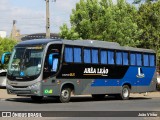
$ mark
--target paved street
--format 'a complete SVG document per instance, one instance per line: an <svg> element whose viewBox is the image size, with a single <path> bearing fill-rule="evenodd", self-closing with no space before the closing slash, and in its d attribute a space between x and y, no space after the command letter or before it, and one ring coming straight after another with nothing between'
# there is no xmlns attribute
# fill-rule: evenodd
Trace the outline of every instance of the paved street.
<svg viewBox="0 0 160 120"><path fill-rule="evenodd" d="M91 98L91 96L73 96L70 103L57 103L55 99L51 98L45 98L42 102L38 103L33 102L30 98L24 97L19 97L7 95L5 92L5 90L1 90L0 107L0 111L46 111L160 111L160 93L158 92L152 93L148 93L147 97L146 95L145 97L144 94L131 94L131 96L130 100L125 101L117 100L113 97L111 97L105 96L107 97L103 100L100 100L98 101ZM152 118L144 118L145 120L149 120ZM158 118L153 118L153 120L158 120ZM68 119L66 118L56 118L59 119ZM110 118L111 120L114 119L119 119L117 118ZM141 120L142 118L137 118L135 119ZM69 120L71 120L74 118L69 118ZM86 118L89 120L92 118ZM3 97L2 95L2 91L3 91ZM47 118L45 119L49 119L51 118ZM125 117L124 120L126 119L127 120Z"/></svg>
<svg viewBox="0 0 160 120"><path fill-rule="evenodd" d="M45 98L42 102L38 103L33 102L30 98L15 98L1 99L0 104L0 111L15 111L13 110L20 111L85 111L109 111L159 111L160 109L160 98L139 97L131 97L130 100L125 101L117 100L113 97L107 97L103 100L98 101L94 100L89 96L84 96L86 97L79 96L81 97L74 97L72 98L70 103L57 103L55 99L51 98Z"/></svg>

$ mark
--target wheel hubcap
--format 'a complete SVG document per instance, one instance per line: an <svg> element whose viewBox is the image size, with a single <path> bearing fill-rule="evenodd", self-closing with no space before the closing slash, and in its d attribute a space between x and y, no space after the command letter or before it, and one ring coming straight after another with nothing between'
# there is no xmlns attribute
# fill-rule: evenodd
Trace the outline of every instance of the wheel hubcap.
<svg viewBox="0 0 160 120"><path fill-rule="evenodd" d="M123 91L123 95L125 98L128 97L129 92L127 88L124 88Z"/></svg>
<svg viewBox="0 0 160 120"><path fill-rule="evenodd" d="M61 95L62 95L63 98L67 99L69 96L69 92L67 90L63 90Z"/></svg>

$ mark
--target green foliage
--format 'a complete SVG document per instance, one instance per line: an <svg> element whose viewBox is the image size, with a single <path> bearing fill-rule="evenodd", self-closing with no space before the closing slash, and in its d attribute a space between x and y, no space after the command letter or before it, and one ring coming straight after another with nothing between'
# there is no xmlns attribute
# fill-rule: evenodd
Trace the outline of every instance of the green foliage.
<svg viewBox="0 0 160 120"><path fill-rule="evenodd" d="M78 32L75 32L75 28L73 26L70 31L66 24L62 24L64 25L60 27L60 29L61 31L60 36L65 39L69 39L74 40L79 38L79 36Z"/></svg>
<svg viewBox="0 0 160 120"><path fill-rule="evenodd" d="M134 5L129 4L124 0L117 0L116 4L111 1L113 0L80 0L80 2L76 4L76 8L72 10L72 13L70 17L71 27L69 29L65 23L61 28L61 32L60 34L62 38L69 39L90 39L107 41L116 42L123 46L129 46L147 48L156 50L158 61L160 60L160 5L160 0L146 0L142 5L141 3L137 9ZM141 0L135 0L136 3L141 2Z"/></svg>
<svg viewBox="0 0 160 120"><path fill-rule="evenodd" d="M137 47L140 47L154 49L156 51L157 55L157 60L158 58L157 62L158 61L160 60L160 0L157 2L153 2L155 3L148 2L144 4L141 4L139 8L137 20L137 23L140 29L143 29L143 33L139 36L139 39L141 42L140 46ZM159 65L159 62L158 63Z"/></svg>
<svg viewBox="0 0 160 120"><path fill-rule="evenodd" d="M72 10L72 13L70 17L71 25L71 29L68 29L67 25L64 24L61 28L61 32L60 34L62 38L69 39L80 39L78 38L87 39L91 39L107 41L117 42L122 45L131 46L136 46L140 44L138 37L142 32L142 30L138 28L137 24L134 18L137 13L137 11L135 7L130 5L123 0L117 0L117 4L116 5L112 3L112 0L80 0L80 2L76 4L76 8Z"/></svg>
<svg viewBox="0 0 160 120"><path fill-rule="evenodd" d="M0 39L0 59L2 55L4 52L11 52L13 48L17 42L16 40L12 40L8 38L3 38L5 39L1 38ZM7 67L7 64L3 65L0 63L0 69L3 69Z"/></svg>

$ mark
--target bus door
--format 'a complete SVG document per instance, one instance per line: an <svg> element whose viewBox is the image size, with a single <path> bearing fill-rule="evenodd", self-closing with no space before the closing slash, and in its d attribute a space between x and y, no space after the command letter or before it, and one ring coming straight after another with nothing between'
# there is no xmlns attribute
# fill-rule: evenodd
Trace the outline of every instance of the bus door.
<svg viewBox="0 0 160 120"><path fill-rule="evenodd" d="M54 45L50 45L48 48L44 64L43 77L43 79L45 79L55 75L57 72L59 68L61 56L61 53L62 45L56 45L52 44Z"/></svg>

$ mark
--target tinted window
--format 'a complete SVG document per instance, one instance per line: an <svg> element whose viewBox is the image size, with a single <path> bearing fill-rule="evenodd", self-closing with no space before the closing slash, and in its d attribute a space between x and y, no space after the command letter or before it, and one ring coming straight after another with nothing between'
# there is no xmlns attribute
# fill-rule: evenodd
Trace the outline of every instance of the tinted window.
<svg viewBox="0 0 160 120"><path fill-rule="evenodd" d="M118 65L122 65L122 52L118 52L117 50L116 55L116 64Z"/></svg>
<svg viewBox="0 0 160 120"><path fill-rule="evenodd" d="M143 62L144 66L149 66L149 55L147 54L143 54Z"/></svg>
<svg viewBox="0 0 160 120"><path fill-rule="evenodd" d="M91 63L91 53L90 49L85 48L84 51L84 63Z"/></svg>
<svg viewBox="0 0 160 120"><path fill-rule="evenodd" d="M142 55L139 53L136 54L137 64L138 66L142 66Z"/></svg>
<svg viewBox="0 0 160 120"><path fill-rule="evenodd" d="M71 47L66 47L65 50L65 62L73 62L73 48Z"/></svg>
<svg viewBox="0 0 160 120"><path fill-rule="evenodd" d="M107 51L105 50L101 50L100 54L101 60L101 64L107 64Z"/></svg>
<svg viewBox="0 0 160 120"><path fill-rule="evenodd" d="M155 55L149 55L150 66L155 66Z"/></svg>
<svg viewBox="0 0 160 120"><path fill-rule="evenodd" d="M75 47L74 50L74 62L78 62L78 63L82 62L81 55L81 48Z"/></svg>
<svg viewBox="0 0 160 120"><path fill-rule="evenodd" d="M112 50L108 51L108 64L114 64L114 51L110 51Z"/></svg>
<svg viewBox="0 0 160 120"><path fill-rule="evenodd" d="M128 53L127 52L123 52L123 65L128 65L129 64L128 57Z"/></svg>
<svg viewBox="0 0 160 120"><path fill-rule="evenodd" d="M135 53L131 53L130 56L130 64L132 65L136 65L136 57Z"/></svg>
<svg viewBox="0 0 160 120"><path fill-rule="evenodd" d="M98 63L98 50L96 49L92 49L92 63Z"/></svg>

